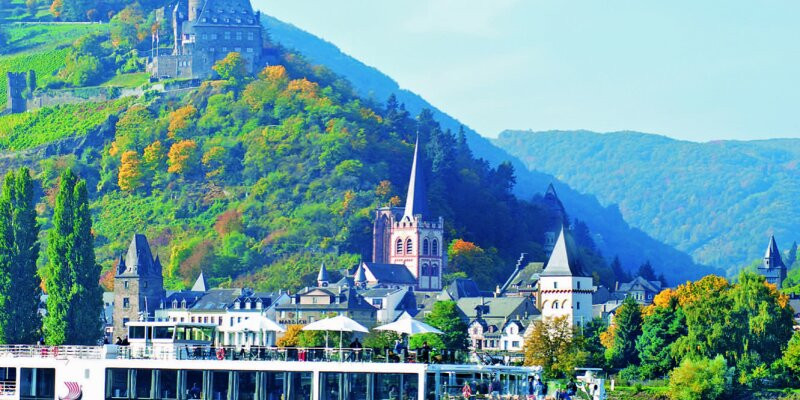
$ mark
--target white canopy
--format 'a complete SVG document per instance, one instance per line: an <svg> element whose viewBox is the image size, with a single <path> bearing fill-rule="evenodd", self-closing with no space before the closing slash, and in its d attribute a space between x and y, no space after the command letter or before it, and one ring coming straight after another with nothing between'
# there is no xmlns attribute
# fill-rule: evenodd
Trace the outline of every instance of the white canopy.
<svg viewBox="0 0 800 400"><path fill-rule="evenodd" d="M249 318L229 328L230 331L245 332L243 331L258 332L285 332L284 328L266 316L260 315Z"/></svg>
<svg viewBox="0 0 800 400"><path fill-rule="evenodd" d="M375 330L392 331L402 334L410 335L428 333L443 334L443 332L434 327L412 318L408 314L404 314L401 318L394 322L374 328Z"/></svg>
<svg viewBox="0 0 800 400"><path fill-rule="evenodd" d="M321 320L311 323L303 327L302 330L311 331L327 331L350 332L362 332L367 333L368 329L357 322L345 316L340 315L332 318L321 319Z"/></svg>

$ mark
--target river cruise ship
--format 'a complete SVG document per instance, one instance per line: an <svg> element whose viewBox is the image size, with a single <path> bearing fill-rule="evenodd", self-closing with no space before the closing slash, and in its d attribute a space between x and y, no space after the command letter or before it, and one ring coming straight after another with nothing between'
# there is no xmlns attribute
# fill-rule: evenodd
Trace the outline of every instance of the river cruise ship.
<svg viewBox="0 0 800 400"><path fill-rule="evenodd" d="M8 345L0 346L0 399L49 400L155 399L252 400L401 400L441 399L460 395L465 381L481 389L495 378L502 382L504 396L524 398L527 377L540 371L535 367L487 365L447 352L423 361L411 354L394 355L389 350L374 352L370 349L243 347L216 346L214 325L155 322L131 322L129 326L129 343L100 346L56 346Z"/></svg>

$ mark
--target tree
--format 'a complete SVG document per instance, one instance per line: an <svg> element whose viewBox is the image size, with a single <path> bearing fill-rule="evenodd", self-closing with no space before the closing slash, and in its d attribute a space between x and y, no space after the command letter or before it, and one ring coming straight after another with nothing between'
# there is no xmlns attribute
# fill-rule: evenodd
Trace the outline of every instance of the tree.
<svg viewBox="0 0 800 400"><path fill-rule="evenodd" d="M101 335L102 327L100 317L102 309L102 291L99 286L100 268L95 261L93 238L86 185L84 180L79 181L70 168L62 172L53 215L53 225L49 232L47 250L49 262L46 268L47 312L44 322L45 341L50 345L71 344L93 345Z"/></svg>
<svg viewBox="0 0 800 400"><path fill-rule="evenodd" d="M303 325L295 324L286 326L286 330L282 336L277 340L276 345L283 348L288 347L296 347L298 344L298 336L302 331Z"/></svg>
<svg viewBox="0 0 800 400"><path fill-rule="evenodd" d="M546 372L552 376L561 375L571 375L578 364L586 355L582 350L582 340L570 322L567 316L559 316L535 321L530 335L526 337L524 345L525 365L535 365L542 366Z"/></svg>
<svg viewBox="0 0 800 400"><path fill-rule="evenodd" d="M631 280L630 276L623 268L620 261L618 256L615 256L610 266L613 272L617 282L627 282Z"/></svg>
<svg viewBox="0 0 800 400"><path fill-rule="evenodd" d="M50 13L57 19L61 18L63 7L63 0L53 0L49 9Z"/></svg>
<svg viewBox="0 0 800 400"><path fill-rule="evenodd" d="M135 151L127 151L122 154L120 167L118 177L118 184L121 190L129 192L132 192L142 186L142 172L140 166L139 154Z"/></svg>
<svg viewBox="0 0 800 400"><path fill-rule="evenodd" d="M728 369L726 359L718 354L714 359L702 358L695 360L688 358L684 359L679 366L671 372L669 382L669 398L676 400L712 400L720 398L730 386L733 371Z"/></svg>
<svg viewBox="0 0 800 400"><path fill-rule="evenodd" d="M445 333L441 337L443 343L449 350L466 350L468 346L467 325L461 318L455 301L439 301L434 304L430 313L425 316L425 322L432 326L437 328Z"/></svg>
<svg viewBox="0 0 800 400"><path fill-rule="evenodd" d="M7 310L11 307L10 298L12 289L11 286L11 270L13 267L14 259L13 255L14 242L11 218L12 211L9 197L6 193L6 189L12 186L14 178L12 174L7 174L4 183L2 197L0 197L0 343L10 343L7 332L13 322L10 318L10 314Z"/></svg>
<svg viewBox="0 0 800 400"><path fill-rule="evenodd" d="M176 174L180 174L184 175L190 172L192 168L198 163L197 146L196 142L192 140L184 140L173 144L168 153L168 172Z"/></svg>
<svg viewBox="0 0 800 400"><path fill-rule="evenodd" d="M197 113L197 109L189 103L187 105L179 108L169 114L168 137L174 138L187 129L191 120Z"/></svg>
<svg viewBox="0 0 800 400"><path fill-rule="evenodd" d="M649 260L648 259L645 263L640 266L638 271L638 275L646 280L650 281L654 281L658 280L654 270Z"/></svg>
<svg viewBox="0 0 800 400"><path fill-rule="evenodd" d="M792 245L788 251L785 262L787 268L791 268L792 266L795 262L797 258L798 246L796 241L795 240L792 244Z"/></svg>
<svg viewBox="0 0 800 400"><path fill-rule="evenodd" d="M383 349L390 349L394 347L395 341L400 339L400 337L396 332L372 330L363 338L363 346L366 348L370 348L382 353Z"/></svg>
<svg viewBox="0 0 800 400"><path fill-rule="evenodd" d="M10 249L9 258L12 262L9 269L8 284L10 289L7 296L8 302L4 309L10 323L2 330L6 342L16 344L35 343L39 336L41 325L38 309L41 291L36 262L39 255L39 245L38 240L39 226L36 219L33 182L28 168L22 168L14 174L8 172L0 199L0 208L9 210L9 224L12 242Z"/></svg>
<svg viewBox="0 0 800 400"><path fill-rule="evenodd" d="M673 298L668 307L655 307L650 315L644 316L641 336L637 339L636 346L641 364L639 370L642 377L650 379L666 375L672 369L677 366L677 362L672 355L674 342L686 333L684 313L682 309L677 306L677 299Z"/></svg>
<svg viewBox="0 0 800 400"><path fill-rule="evenodd" d="M641 306L631 297L626 297L622 305L618 308L613 321L614 329L613 344L611 348L606 350L606 358L612 366L621 368L633 364L638 364L639 360L636 348L636 342L642 331L642 323Z"/></svg>
<svg viewBox="0 0 800 400"><path fill-rule="evenodd" d="M2 54L6 52L6 47L8 44L9 38L8 40L8 35L5 31L4 29L0 28L0 54Z"/></svg>
<svg viewBox="0 0 800 400"><path fill-rule="evenodd" d="M448 261L448 266L451 272L463 272L477 283L479 287L492 287L492 285L497 279L492 273L493 268L489 268L502 262L501 260L497 259L496 250L486 251L473 243L460 239L455 239L450 242L447 249Z"/></svg>
<svg viewBox="0 0 800 400"><path fill-rule="evenodd" d="M216 62L212 68L212 69L218 73L221 79L230 81L233 85L238 85L243 82L247 72L245 65L245 61L239 52L230 52L222 59Z"/></svg>
<svg viewBox="0 0 800 400"><path fill-rule="evenodd" d="M35 16L36 14L36 10L38 5L37 0L26 0L25 3L27 11L30 16Z"/></svg>
<svg viewBox="0 0 800 400"><path fill-rule="evenodd" d="M793 376L794 380L800 379L800 332L795 331L792 336L782 357L783 363Z"/></svg>

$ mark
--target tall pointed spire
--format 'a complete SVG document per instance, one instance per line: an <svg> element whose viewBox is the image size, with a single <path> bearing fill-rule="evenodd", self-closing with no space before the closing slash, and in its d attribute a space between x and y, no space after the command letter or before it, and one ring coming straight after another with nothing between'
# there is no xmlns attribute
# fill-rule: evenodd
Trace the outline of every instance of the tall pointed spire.
<svg viewBox="0 0 800 400"><path fill-rule="evenodd" d="M429 217L427 205L426 185L420 159L420 155L419 136L417 136L415 146L414 155L405 206L404 217L410 217L412 220L415 215L422 215L424 219Z"/></svg>
<svg viewBox="0 0 800 400"><path fill-rule="evenodd" d="M550 257L541 275L544 276L589 276L583 269L575 248L575 245L563 227L562 227Z"/></svg>
<svg viewBox="0 0 800 400"><path fill-rule="evenodd" d="M763 263L763 267L768 269L773 268L786 268L782 260L781 256L780 251L777 246L774 236L771 236L768 246L765 253Z"/></svg>
<svg viewBox="0 0 800 400"><path fill-rule="evenodd" d="M317 281L319 287L323 287L328 286L329 280L329 275L323 261L323 263L321 263L321 266L318 274Z"/></svg>
<svg viewBox="0 0 800 400"><path fill-rule="evenodd" d="M200 274L194 284L191 290L191 291L198 292L205 292L209 289L208 288L207 282L202 271L202 269L200 273Z"/></svg>

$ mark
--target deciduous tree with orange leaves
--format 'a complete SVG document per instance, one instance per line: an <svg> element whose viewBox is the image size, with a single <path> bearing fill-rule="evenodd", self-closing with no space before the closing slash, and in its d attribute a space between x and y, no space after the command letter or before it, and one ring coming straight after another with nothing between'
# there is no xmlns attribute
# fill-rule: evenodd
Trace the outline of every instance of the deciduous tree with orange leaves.
<svg viewBox="0 0 800 400"><path fill-rule="evenodd" d="M140 161L138 153L135 151L127 151L122 154L120 167L118 175L118 184L121 190L128 192L132 192L142 186L142 175Z"/></svg>
<svg viewBox="0 0 800 400"><path fill-rule="evenodd" d="M197 113L197 109L191 104L186 104L188 105L179 108L169 114L168 137L172 138L179 137L187 128L191 120Z"/></svg>
<svg viewBox="0 0 800 400"><path fill-rule="evenodd" d="M192 168L198 163L197 144L194 140L182 140L172 145L168 154L168 172L176 174L182 174L184 175L190 172Z"/></svg>

